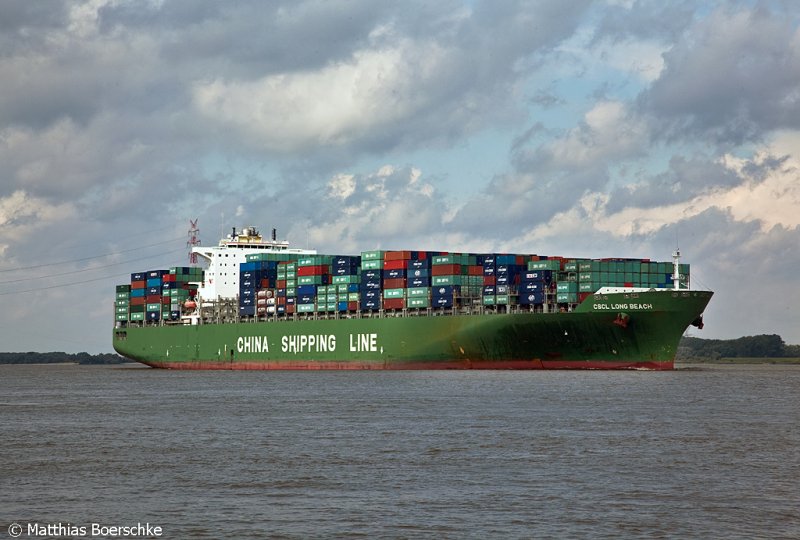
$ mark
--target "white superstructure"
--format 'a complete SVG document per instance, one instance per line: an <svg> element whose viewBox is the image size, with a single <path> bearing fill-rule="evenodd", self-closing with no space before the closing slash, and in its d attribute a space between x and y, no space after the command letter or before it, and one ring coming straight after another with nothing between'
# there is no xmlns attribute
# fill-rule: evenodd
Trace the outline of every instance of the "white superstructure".
<svg viewBox="0 0 800 540"><path fill-rule="evenodd" d="M255 227L250 226L237 232L235 227L226 238L221 239L218 246L210 247L193 247L192 252L203 258L207 264L205 271L205 280L198 288L198 295L203 300L216 300L220 298L236 298L239 293L239 264L247 262L246 255L256 253L316 254L316 250L292 249L287 240L277 241L275 228L271 239L264 239Z"/></svg>

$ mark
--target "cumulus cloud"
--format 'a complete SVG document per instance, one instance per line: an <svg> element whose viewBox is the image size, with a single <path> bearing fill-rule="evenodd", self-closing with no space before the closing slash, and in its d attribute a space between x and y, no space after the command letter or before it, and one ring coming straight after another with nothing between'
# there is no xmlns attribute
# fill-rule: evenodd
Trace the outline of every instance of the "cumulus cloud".
<svg viewBox="0 0 800 540"><path fill-rule="evenodd" d="M718 9L706 17L695 21L683 37L671 50L664 54L665 68L658 80L640 98L644 110L658 117L668 137L677 138L687 135L712 137L718 143L740 143L760 137L772 130L786 128L795 129L800 127L800 31L792 21L765 9Z"/></svg>

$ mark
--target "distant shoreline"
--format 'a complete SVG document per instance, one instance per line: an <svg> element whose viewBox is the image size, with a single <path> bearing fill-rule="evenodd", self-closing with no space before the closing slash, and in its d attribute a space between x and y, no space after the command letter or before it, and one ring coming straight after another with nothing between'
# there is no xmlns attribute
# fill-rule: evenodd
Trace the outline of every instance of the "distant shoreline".
<svg viewBox="0 0 800 540"><path fill-rule="evenodd" d="M727 358L683 358L675 361L676 365L698 364L721 365L754 365L763 364L786 365L800 365L800 357L748 357L744 358L732 357Z"/></svg>

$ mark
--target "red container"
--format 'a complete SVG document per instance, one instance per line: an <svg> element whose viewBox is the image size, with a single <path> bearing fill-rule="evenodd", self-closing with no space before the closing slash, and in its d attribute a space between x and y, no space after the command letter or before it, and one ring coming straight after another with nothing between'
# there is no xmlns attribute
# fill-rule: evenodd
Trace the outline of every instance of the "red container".
<svg viewBox="0 0 800 540"><path fill-rule="evenodd" d="M431 269L431 275L435 276L454 275L461 275L461 264L445 264L443 265L433 265Z"/></svg>
<svg viewBox="0 0 800 540"><path fill-rule="evenodd" d="M310 266L301 266L297 268L297 276L311 276L329 274L329 267L326 265L314 265Z"/></svg>
<svg viewBox="0 0 800 540"><path fill-rule="evenodd" d="M394 260L384 260L383 265L383 269L389 270L396 269L406 269L407 260L403 259L396 259Z"/></svg>
<svg viewBox="0 0 800 540"><path fill-rule="evenodd" d="M394 279L387 279L383 281L383 289L393 289L406 288L407 279L403 278L396 278Z"/></svg>
<svg viewBox="0 0 800 540"><path fill-rule="evenodd" d="M145 305L146 301L145 302L145 297L131 297L130 300L130 305L135 306L141 305Z"/></svg>
<svg viewBox="0 0 800 540"><path fill-rule="evenodd" d="M383 309L403 309L405 306L405 299L401 298L393 298L389 299L383 299Z"/></svg>
<svg viewBox="0 0 800 540"><path fill-rule="evenodd" d="M132 281L131 284L131 289L142 289L146 288L146 281L142 280L143 281Z"/></svg>
<svg viewBox="0 0 800 540"><path fill-rule="evenodd" d="M483 267L478 265L470 265L468 268L468 275L477 276L482 276L483 274Z"/></svg>
<svg viewBox="0 0 800 540"><path fill-rule="evenodd" d="M358 305L359 303L355 301L350 301L352 302L348 302L348 311L357 311L358 309Z"/></svg>
<svg viewBox="0 0 800 540"><path fill-rule="evenodd" d="M286 313L289 314L294 314L295 312L295 305L293 304L287 304L286 307Z"/></svg>
<svg viewBox="0 0 800 540"><path fill-rule="evenodd" d="M582 292L578 294L578 299L581 304L584 300L594 293L586 292Z"/></svg>
<svg viewBox="0 0 800 540"><path fill-rule="evenodd" d="M484 276L483 280L483 284L484 286L495 285L496 283L496 277L494 276Z"/></svg>
<svg viewBox="0 0 800 540"><path fill-rule="evenodd" d="M285 289L287 280L277 280L276 284L276 288L281 289Z"/></svg>
<svg viewBox="0 0 800 540"><path fill-rule="evenodd" d="M388 251L384 253L384 261L406 260L411 259L411 251Z"/></svg>
<svg viewBox="0 0 800 540"><path fill-rule="evenodd" d="M155 303L161 303L162 297L161 295L148 295L145 297L146 303L150 304Z"/></svg>
<svg viewBox="0 0 800 540"><path fill-rule="evenodd" d="M162 278L162 282L176 282L176 277L178 277L174 274L165 274Z"/></svg>

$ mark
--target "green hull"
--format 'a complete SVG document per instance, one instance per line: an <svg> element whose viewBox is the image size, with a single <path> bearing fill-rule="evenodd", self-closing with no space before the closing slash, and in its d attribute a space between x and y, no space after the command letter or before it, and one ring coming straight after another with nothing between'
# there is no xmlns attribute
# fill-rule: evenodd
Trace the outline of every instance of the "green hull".
<svg viewBox="0 0 800 540"><path fill-rule="evenodd" d="M221 324L136 326L115 329L113 344L118 354L153 367L180 369L594 369L672 369L678 343L686 328L701 316L713 292L667 290L635 293L594 294L570 313L498 313L492 314L355 318L331 320L287 320Z"/></svg>

